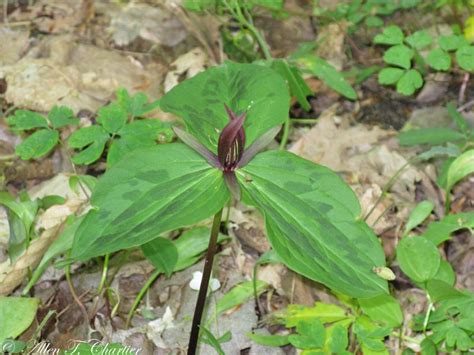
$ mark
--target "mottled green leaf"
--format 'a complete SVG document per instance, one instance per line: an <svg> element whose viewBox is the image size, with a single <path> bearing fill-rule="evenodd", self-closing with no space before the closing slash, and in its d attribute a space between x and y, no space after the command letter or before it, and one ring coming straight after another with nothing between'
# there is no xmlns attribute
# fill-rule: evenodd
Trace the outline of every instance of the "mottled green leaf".
<svg viewBox="0 0 474 355"><path fill-rule="evenodd" d="M63 106L54 106L51 110L48 115L48 119L50 122L52 127L56 129L63 127L67 125L75 125L79 123L79 119L74 118L74 113L70 108Z"/></svg>
<svg viewBox="0 0 474 355"><path fill-rule="evenodd" d="M178 251L175 245L169 240L165 238L158 237L140 246L146 258L156 267L154 268L161 269L169 277L174 270L178 259Z"/></svg>
<svg viewBox="0 0 474 355"><path fill-rule="evenodd" d="M247 117L244 124L246 131L246 142L247 146L269 129L282 123L287 119L288 115L290 99L287 86L282 77L272 69L253 64L240 64L227 62L220 66L211 68L176 86L161 99L160 104L164 111L173 113L183 118L189 132L210 150L216 153L219 133L229 120L223 104L227 104L234 112L240 113L247 112Z"/></svg>
<svg viewBox="0 0 474 355"><path fill-rule="evenodd" d="M93 192L91 203L94 208L86 217L76 233L73 249L73 256L81 260L126 248L141 245L157 237L162 233L196 223L216 213L229 200L229 193L224 183L222 172L213 168L199 155L183 144L167 144L133 152L110 169L102 176Z"/></svg>
<svg viewBox="0 0 474 355"><path fill-rule="evenodd" d="M312 163L287 152L270 151L258 155L246 166L236 172L246 202L255 205L264 214L267 233L272 246L284 263L291 269L311 279L322 283L338 292L355 297L370 297L387 292L387 283L372 271L373 267L385 265L384 253L375 235L363 221L357 220L360 214L360 207L357 199L352 191L337 174L324 167Z"/></svg>
<svg viewBox="0 0 474 355"><path fill-rule="evenodd" d="M8 338L15 338L23 333L31 324L35 318L40 299L34 298L10 297L0 297L0 342Z"/></svg>
<svg viewBox="0 0 474 355"><path fill-rule="evenodd" d="M34 158L39 158L47 154L55 147L59 140L59 134L57 131L48 129L42 129L35 132L24 140L23 142L16 147L15 152L19 155L21 159L26 160Z"/></svg>
<svg viewBox="0 0 474 355"><path fill-rule="evenodd" d="M385 53L383 57L384 61L389 64L398 66L405 69L411 69L411 60L414 55L414 51L410 48L404 45L395 45L397 46L390 47Z"/></svg>
<svg viewBox="0 0 474 355"><path fill-rule="evenodd" d="M375 36L374 41L374 43L379 44L395 45L402 44L404 39L404 35L402 31L399 26L391 25L393 26L389 26L385 27L382 33Z"/></svg>
<svg viewBox="0 0 474 355"><path fill-rule="evenodd" d="M129 153L140 148L144 148L151 147L156 145L156 141L143 138L138 137L140 136L125 136L127 137L114 139L114 140L110 146L107 156L107 163L108 167L111 167L119 161Z"/></svg>
<svg viewBox="0 0 474 355"><path fill-rule="evenodd" d="M21 131L28 130L36 128L47 128L48 126L47 120L41 115L35 112L27 110L16 110L14 115L8 117L7 121L13 130L17 131Z"/></svg>
<svg viewBox="0 0 474 355"><path fill-rule="evenodd" d="M331 88L342 95L350 99L355 100L357 99L357 93L352 87L345 79L343 75L333 67L333 66L323 59L313 55L307 55L299 58L298 62L302 65Z"/></svg>
<svg viewBox="0 0 474 355"><path fill-rule="evenodd" d="M402 239L397 247L397 260L403 272L412 279L417 282L424 282L432 278L437 273L440 263L440 255L435 245L427 239L421 236L415 237L406 237Z"/></svg>

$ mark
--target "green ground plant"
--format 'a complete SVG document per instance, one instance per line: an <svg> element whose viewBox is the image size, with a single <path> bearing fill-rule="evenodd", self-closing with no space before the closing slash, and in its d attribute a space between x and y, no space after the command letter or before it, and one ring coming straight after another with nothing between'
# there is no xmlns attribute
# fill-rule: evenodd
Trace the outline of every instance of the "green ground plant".
<svg viewBox="0 0 474 355"><path fill-rule="evenodd" d="M383 58L384 62L389 65L381 70L378 75L378 80L380 84L387 85L395 85L398 93L408 96L411 95L423 86L424 80L423 78L428 71L428 66L435 71L447 71L451 69L453 65L452 57L454 57L458 68L467 72L474 72L474 47L461 35L442 35L435 38L425 30L417 31L408 36L405 35L400 27L393 25L384 28L382 32L374 37L374 44L378 44L390 46L384 53Z"/></svg>

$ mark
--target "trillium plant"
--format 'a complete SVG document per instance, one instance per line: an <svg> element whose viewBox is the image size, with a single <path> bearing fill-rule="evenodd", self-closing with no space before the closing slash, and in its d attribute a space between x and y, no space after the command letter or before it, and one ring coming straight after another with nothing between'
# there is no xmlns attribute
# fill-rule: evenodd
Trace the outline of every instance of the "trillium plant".
<svg viewBox="0 0 474 355"><path fill-rule="evenodd" d="M192 326L188 354L195 353L202 314L213 261L223 208L233 200L256 207L265 219L266 233L273 248L283 263L292 270L312 280L322 283L334 291L351 297L368 299L389 293L387 282L377 270L383 270L385 266L384 254L378 238L361 218L360 205L353 191L338 175L327 168L313 163L286 151L263 151L278 133L280 125L288 119L290 100L287 83L278 73L267 67L254 64L239 64L228 62L220 66L212 68L178 85L160 100L161 108L182 118L187 130L176 129L176 134L183 143L171 143L136 151L126 156L103 175L96 186L91 197L92 208L77 229L72 254L75 259L82 260L147 243L169 231L191 225L214 216L201 286Z"/></svg>

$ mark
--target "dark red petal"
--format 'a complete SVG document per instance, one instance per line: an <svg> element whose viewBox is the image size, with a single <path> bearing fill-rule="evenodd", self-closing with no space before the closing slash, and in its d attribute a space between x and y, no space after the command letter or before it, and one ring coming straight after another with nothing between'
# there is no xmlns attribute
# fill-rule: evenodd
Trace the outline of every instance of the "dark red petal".
<svg viewBox="0 0 474 355"><path fill-rule="evenodd" d="M224 127L220 135L218 143L218 158L221 164L225 165L226 158L231 149L236 149L235 156L236 154L236 161L242 154L245 142L245 136L238 131L242 130L243 131L242 127L246 117L246 112L237 118L233 120ZM235 145L233 144L238 143Z"/></svg>
<svg viewBox="0 0 474 355"><path fill-rule="evenodd" d="M273 140L280 130L282 126L277 126L270 129L255 141L243 152L242 156L237 165L237 168L240 168L244 166L249 163L252 158L269 144Z"/></svg>
<svg viewBox="0 0 474 355"><path fill-rule="evenodd" d="M177 136L188 146L197 152L207 160L210 165L219 169L223 171L223 165L219 161L216 155L210 151L203 145L193 136L187 132L176 127L172 127Z"/></svg>

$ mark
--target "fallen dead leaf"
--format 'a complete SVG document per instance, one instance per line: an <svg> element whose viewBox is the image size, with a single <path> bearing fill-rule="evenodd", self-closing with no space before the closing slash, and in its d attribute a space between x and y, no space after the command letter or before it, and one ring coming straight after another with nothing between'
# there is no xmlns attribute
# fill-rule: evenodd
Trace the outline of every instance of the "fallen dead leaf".
<svg viewBox="0 0 474 355"><path fill-rule="evenodd" d="M169 91L174 87L181 81L192 77L206 69L210 64L208 57L204 51L201 48L197 47L177 58L171 65L171 69L166 75L164 83L164 91L165 93Z"/></svg>

